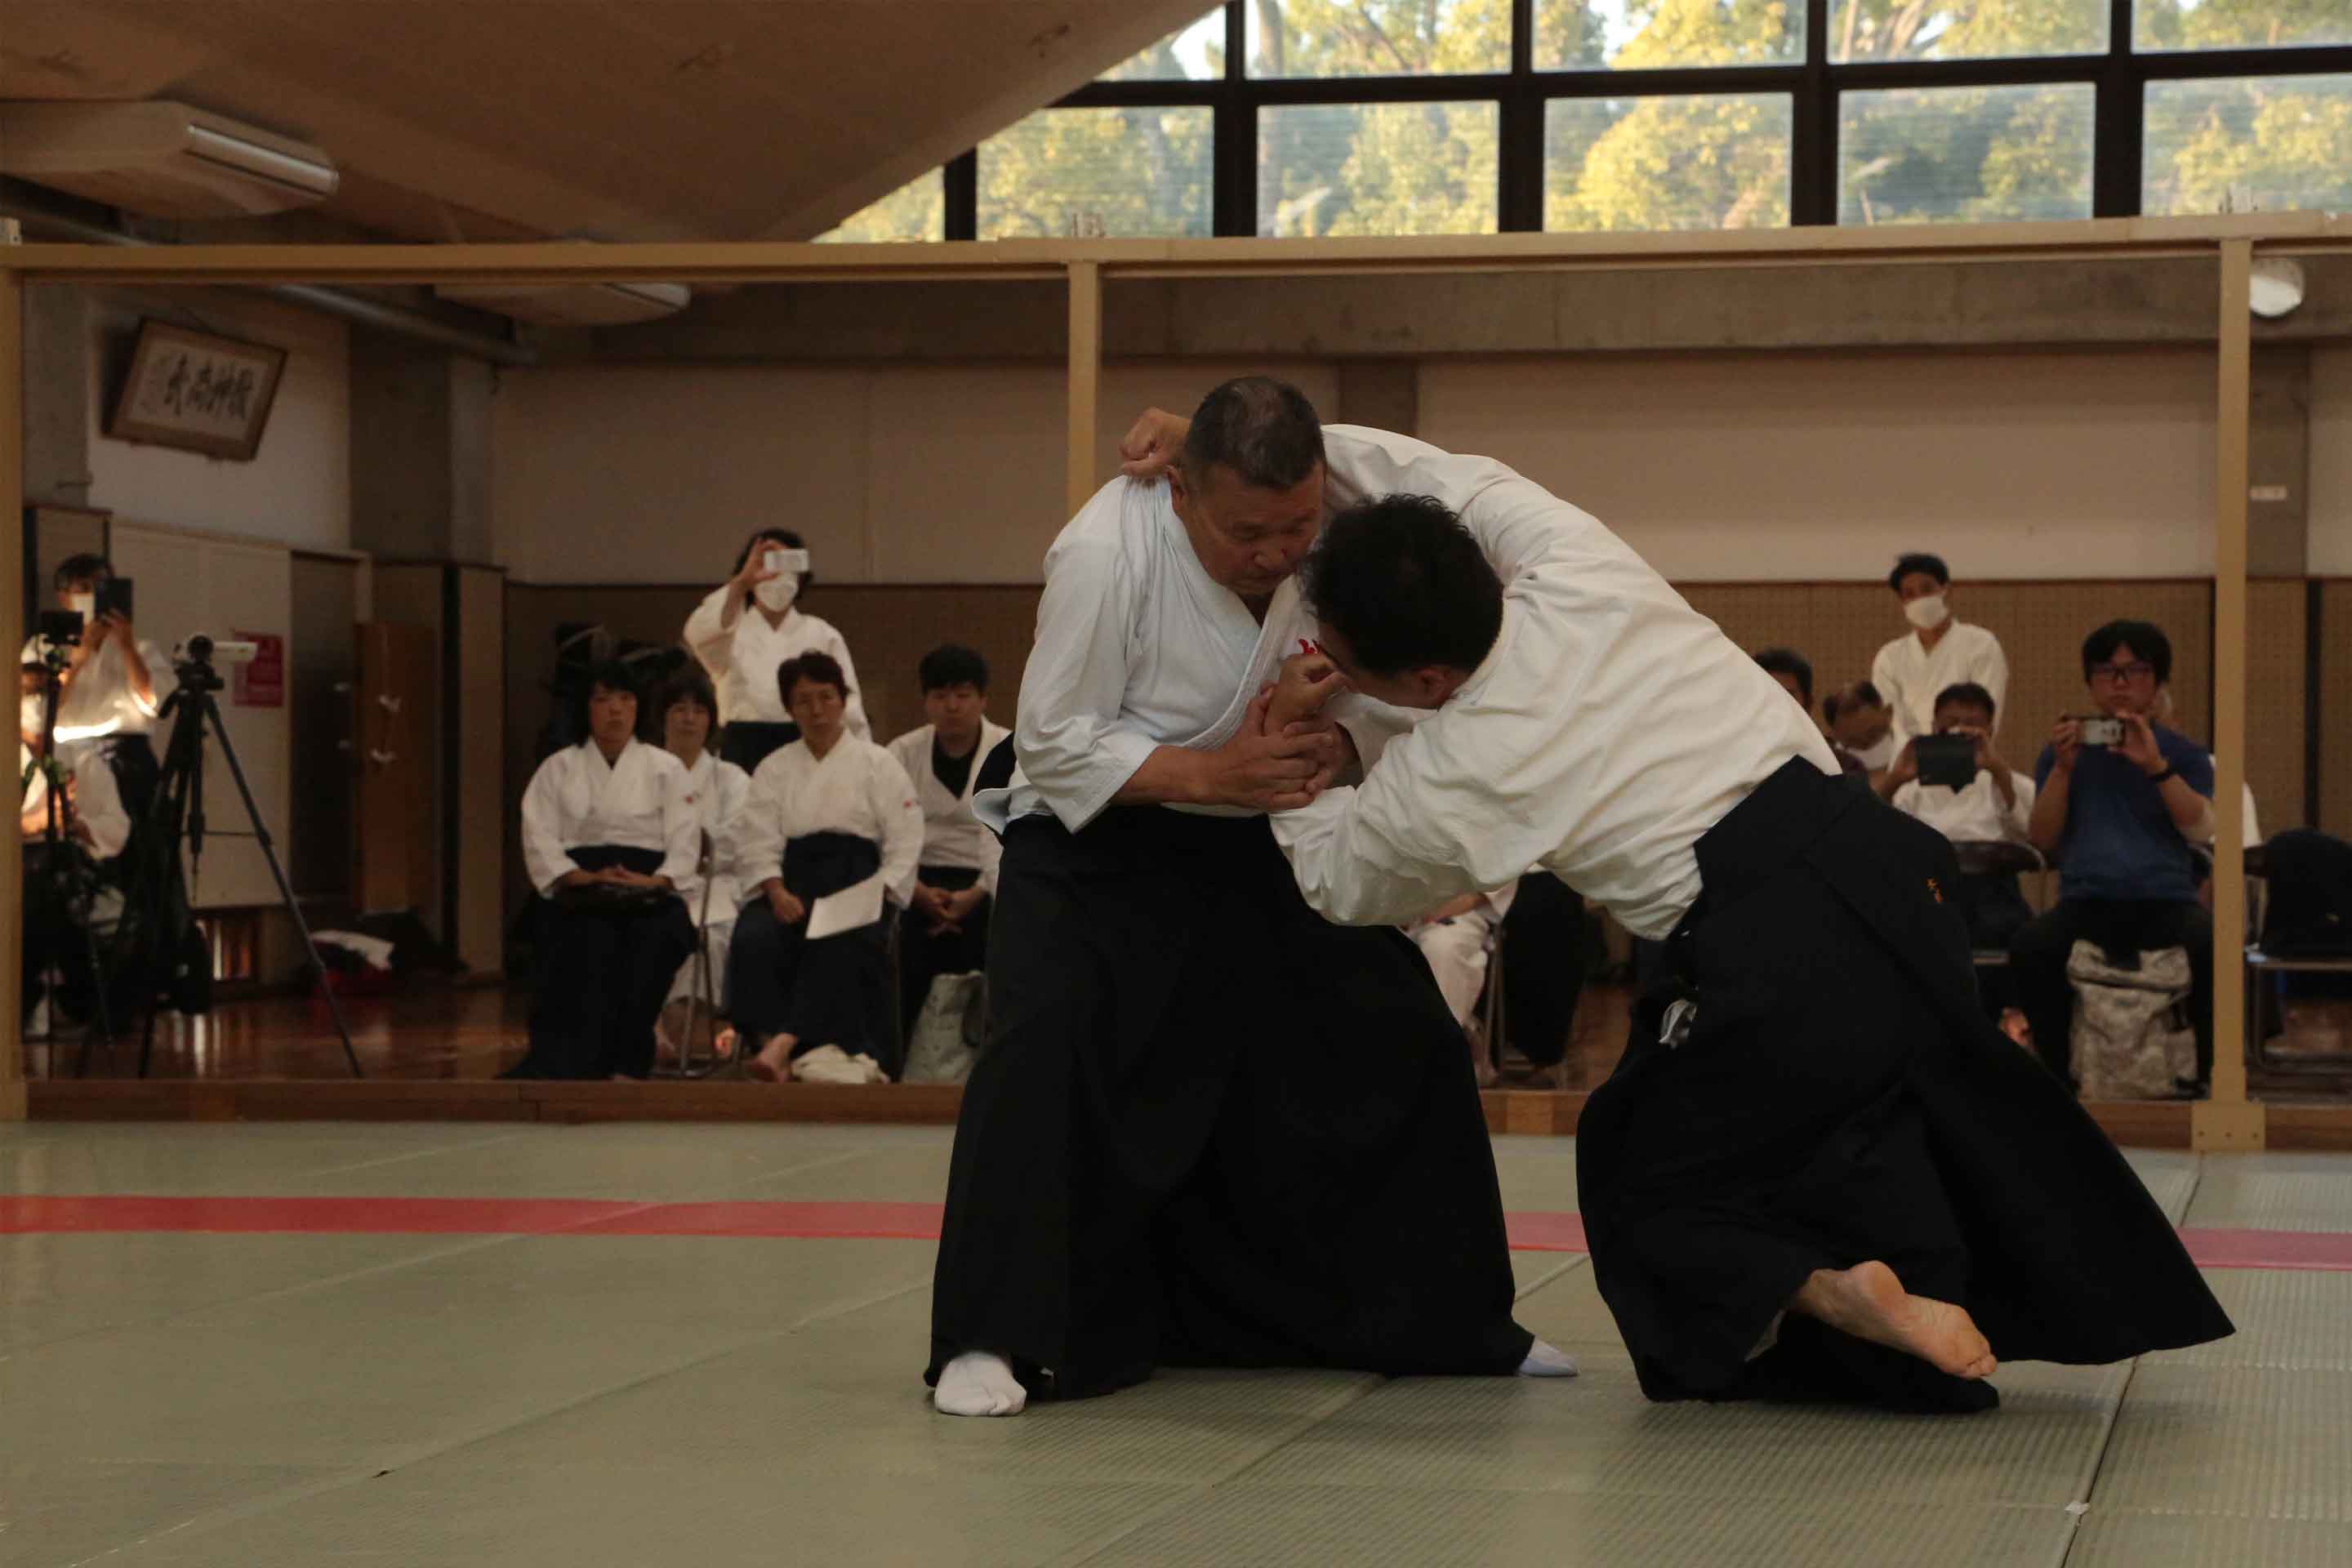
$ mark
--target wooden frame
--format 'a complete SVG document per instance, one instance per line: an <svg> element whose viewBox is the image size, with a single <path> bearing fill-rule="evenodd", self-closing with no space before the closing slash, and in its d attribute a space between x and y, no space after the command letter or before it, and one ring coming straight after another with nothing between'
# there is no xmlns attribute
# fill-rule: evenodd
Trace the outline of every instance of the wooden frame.
<svg viewBox="0 0 2352 1568"><path fill-rule="evenodd" d="M111 438L176 448L235 461L250 461L257 453L289 356L286 349L191 330L144 318L121 387L110 403L102 433ZM183 399L222 401L222 409L163 406ZM192 385L180 386L193 362L195 366Z"/></svg>
<svg viewBox="0 0 2352 1568"><path fill-rule="evenodd" d="M2243 776L2250 326L2245 281L2254 255L2352 250L2352 218L2300 213L2201 218L2112 218L2079 222L1617 236L1528 233L1382 239L1042 241L856 246L752 243L571 245L100 247L0 244L0 495L22 495L22 290L27 283L198 285L673 281L750 283L1060 279L1069 288L1069 484L1076 498L1092 469L1101 350L1101 289L1112 280L1162 278L1748 268L1993 260L2063 260L2101 255L2211 258L2218 262L2215 742L2221 771L2217 802L2215 1078L2212 1099L2192 1108L2191 1144L2200 1150L2263 1147L2266 1108L2246 1100L2242 992L2242 827L2238 783ZM0 1120L24 1115L21 1047L16 1037L19 900L0 893L0 1012L9 1028L0 1053ZM22 641L21 539L0 542L0 642ZM0 886L16 887L17 845L0 841ZM21 509L2 511L22 533Z"/></svg>

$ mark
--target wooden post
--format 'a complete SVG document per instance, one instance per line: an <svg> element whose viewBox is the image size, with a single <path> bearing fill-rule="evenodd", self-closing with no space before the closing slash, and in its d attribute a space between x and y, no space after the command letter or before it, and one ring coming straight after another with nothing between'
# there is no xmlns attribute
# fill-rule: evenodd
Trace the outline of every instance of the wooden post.
<svg viewBox="0 0 2352 1568"><path fill-rule="evenodd" d="M23 644L25 489L23 466L24 385L24 285L8 259L9 239L0 238L0 511L5 514L0 524L0 645L14 647ZM23 1121L27 1110L22 1019L22 848L18 834L0 835L0 1121Z"/></svg>
<svg viewBox="0 0 2352 1568"><path fill-rule="evenodd" d="M2246 1087L2243 837L2247 679L2246 639L2251 354L2250 280L2252 244L2248 238L2221 241L2216 476L2215 600L2213 685L2216 840L2212 877L2214 1067L2210 1098L2193 1108L2192 1147L2200 1151L2250 1151L2264 1147L2266 1132L2263 1107L2248 1101Z"/></svg>
<svg viewBox="0 0 2352 1568"><path fill-rule="evenodd" d="M1101 282L1099 263L1076 260L1067 266L1069 317L1068 347L1066 513L1074 516L1095 493L1101 484L1095 472L1097 429L1097 404L1101 363Z"/></svg>

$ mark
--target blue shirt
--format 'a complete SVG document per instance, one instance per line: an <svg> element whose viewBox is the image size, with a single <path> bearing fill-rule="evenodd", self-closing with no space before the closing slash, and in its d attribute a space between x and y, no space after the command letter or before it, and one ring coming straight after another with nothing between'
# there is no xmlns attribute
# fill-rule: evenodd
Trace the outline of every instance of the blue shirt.
<svg viewBox="0 0 2352 1568"><path fill-rule="evenodd" d="M2195 901L2198 881L2189 847L2162 800L2162 788L2116 748L2084 746L2078 750L2068 793L2067 818L2057 852L2063 900ZM2215 790L2212 759L2200 745L2161 725L2151 728L2163 758L2195 792L2210 800ZM2045 745L2035 766L2037 791L2045 785L2055 767L2055 750Z"/></svg>

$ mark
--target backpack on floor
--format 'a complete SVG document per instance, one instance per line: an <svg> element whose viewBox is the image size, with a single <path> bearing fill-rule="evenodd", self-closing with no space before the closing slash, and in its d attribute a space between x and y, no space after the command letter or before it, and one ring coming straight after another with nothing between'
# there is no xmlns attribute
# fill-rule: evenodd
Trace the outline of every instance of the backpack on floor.
<svg viewBox="0 0 2352 1568"><path fill-rule="evenodd" d="M2196 1070L2195 1038L2187 1018L2186 1002L2192 985L2189 961L2184 949L2173 947L2141 952L2137 969L2116 966L2096 942L2076 941L2066 969L2077 994L2071 1036L2073 1058L2084 1100L2158 1099L2173 1096L2179 1081L2193 1078Z"/></svg>
<svg viewBox="0 0 2352 1568"><path fill-rule="evenodd" d="M967 1080L979 1049L985 1016L985 976L976 973L936 976L909 1035L902 1082L961 1084Z"/></svg>

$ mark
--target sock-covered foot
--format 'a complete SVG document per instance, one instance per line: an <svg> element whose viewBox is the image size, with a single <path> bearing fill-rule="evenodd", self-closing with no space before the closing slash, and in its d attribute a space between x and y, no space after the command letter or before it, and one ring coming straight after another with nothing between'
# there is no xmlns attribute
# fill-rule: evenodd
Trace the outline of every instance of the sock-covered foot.
<svg viewBox="0 0 2352 1568"><path fill-rule="evenodd" d="M944 1415L978 1416L1006 1416L1020 1414L1025 1405L1025 1393L1005 1358L985 1352L967 1352L953 1358L942 1370L933 1394L934 1407Z"/></svg>
<svg viewBox="0 0 2352 1568"><path fill-rule="evenodd" d="M1573 1357L1538 1339L1534 1341L1528 1354L1517 1369L1517 1375L1527 1377L1571 1377L1578 1374L1578 1365Z"/></svg>

